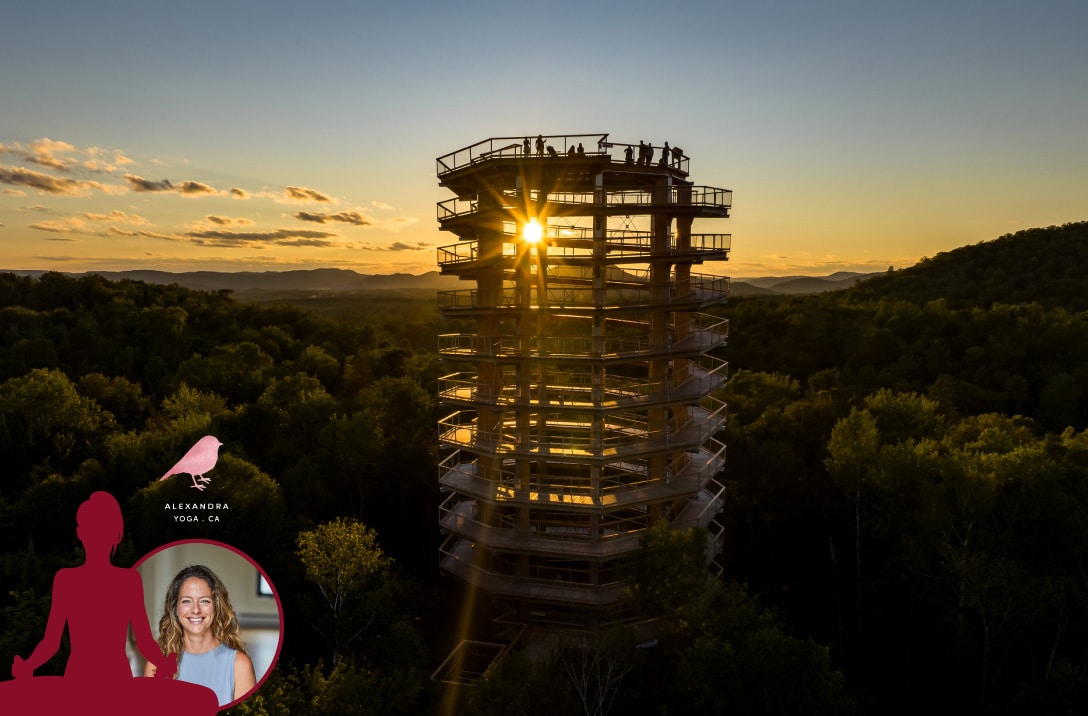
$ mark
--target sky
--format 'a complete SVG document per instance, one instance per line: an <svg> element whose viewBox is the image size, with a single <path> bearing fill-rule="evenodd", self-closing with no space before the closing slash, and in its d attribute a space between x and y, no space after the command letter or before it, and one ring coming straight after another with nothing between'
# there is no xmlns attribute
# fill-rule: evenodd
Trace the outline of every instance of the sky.
<svg viewBox="0 0 1088 716"><path fill-rule="evenodd" d="M52 0L7 4L0 12L0 269L82 271L133 269L263 271L335 267L366 274L436 271L436 247L456 243L456 236L438 229L435 204L453 195L437 184L435 158L490 137L607 133L616 142L682 145L694 183L733 190L732 218L695 226L697 231L732 233L731 261L712 271L742 278L905 268L928 256L1024 229L1088 220L1088 1L920 0L573 1L436 3L415 0L139 2Z"/></svg>

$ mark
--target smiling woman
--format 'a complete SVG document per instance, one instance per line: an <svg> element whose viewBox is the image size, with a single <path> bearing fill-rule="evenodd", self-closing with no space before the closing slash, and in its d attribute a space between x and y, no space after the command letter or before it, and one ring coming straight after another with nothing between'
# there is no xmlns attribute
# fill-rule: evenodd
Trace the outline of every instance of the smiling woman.
<svg viewBox="0 0 1088 716"><path fill-rule="evenodd" d="M183 569L175 576L167 590L159 626L158 642L163 654L178 654L178 679L203 685L214 690L221 706L232 702L254 687L256 680L253 664L240 637L240 626L224 584L212 570L202 565L192 565ZM155 670L149 663L144 675L153 675Z"/></svg>

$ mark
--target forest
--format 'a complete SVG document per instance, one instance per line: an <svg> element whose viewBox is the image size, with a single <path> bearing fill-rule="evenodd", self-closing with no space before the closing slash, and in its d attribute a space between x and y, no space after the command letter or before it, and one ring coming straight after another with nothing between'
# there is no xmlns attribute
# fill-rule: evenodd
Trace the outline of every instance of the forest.
<svg viewBox="0 0 1088 716"><path fill-rule="evenodd" d="M635 646L623 631L596 636L578 658L532 659L513 653L493 664L476 685L451 694L429 675L452 647L462 587L438 573L437 378L455 369L438 363L436 336L464 328L438 319L433 296L351 296L308 305L242 303L229 294L94 277L0 275L0 665L32 650L43 634L54 572L82 561L74 520L76 508L94 489L112 492L124 509L126 533L114 561L124 567L163 543L187 537L225 541L253 557L273 579L283 603L286 636L278 665L256 695L230 711L239 714L707 714L904 714L932 708L974 714L1081 714L1088 701L1088 379L1088 230L1087 222L1018 232L923 260L840 291L805 296L733 298L717 311L730 319L727 445L725 539L721 579L704 577L701 536L651 529L627 576L631 597L661 619L658 639ZM189 500L187 481L158 479L191 444L208 433L224 442L216 472L217 497L230 501L229 520L180 527L163 517L163 503ZM336 544L353 544L352 579L338 600L328 600L322 561ZM38 673L63 673L63 652Z"/></svg>

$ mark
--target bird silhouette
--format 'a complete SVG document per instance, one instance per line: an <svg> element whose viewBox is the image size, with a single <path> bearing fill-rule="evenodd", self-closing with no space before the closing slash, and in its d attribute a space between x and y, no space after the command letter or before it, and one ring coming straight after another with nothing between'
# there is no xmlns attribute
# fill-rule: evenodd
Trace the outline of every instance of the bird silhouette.
<svg viewBox="0 0 1088 716"><path fill-rule="evenodd" d="M189 474L193 482L192 487L203 491L210 480L204 474L214 468L218 459L218 450L222 444L216 437L209 435L203 437L169 470L164 474L160 481L178 474Z"/></svg>

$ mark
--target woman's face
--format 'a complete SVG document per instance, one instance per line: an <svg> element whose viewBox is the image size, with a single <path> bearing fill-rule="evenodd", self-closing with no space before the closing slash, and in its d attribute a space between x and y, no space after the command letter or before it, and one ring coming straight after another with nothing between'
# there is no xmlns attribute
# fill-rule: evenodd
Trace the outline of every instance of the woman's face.
<svg viewBox="0 0 1088 716"><path fill-rule="evenodd" d="M190 577L183 582L180 589L176 610L178 618L186 636L201 636L210 633L214 614L214 604L211 589L207 582L198 577Z"/></svg>

